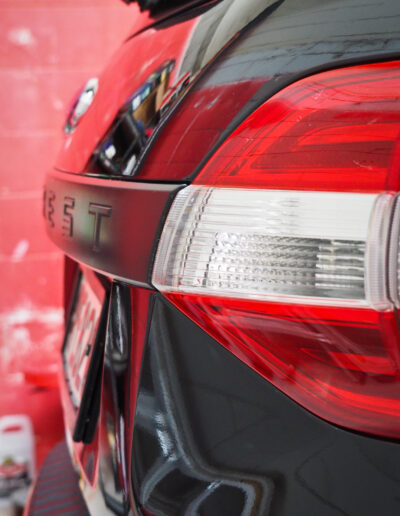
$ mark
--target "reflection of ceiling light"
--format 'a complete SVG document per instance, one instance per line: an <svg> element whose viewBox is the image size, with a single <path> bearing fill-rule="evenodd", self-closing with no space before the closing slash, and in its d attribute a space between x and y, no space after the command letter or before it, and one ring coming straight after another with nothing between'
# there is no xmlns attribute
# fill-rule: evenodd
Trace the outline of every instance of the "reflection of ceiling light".
<svg viewBox="0 0 400 516"><path fill-rule="evenodd" d="M111 160L115 155L116 153L115 145L111 144L105 149L105 154L107 158Z"/></svg>
<svg viewBox="0 0 400 516"><path fill-rule="evenodd" d="M122 173L126 176L131 174L136 163L137 159L135 154L133 154L130 158L125 168Z"/></svg>
<svg viewBox="0 0 400 516"><path fill-rule="evenodd" d="M132 104L132 109L135 110L139 107L140 103L141 103L140 98L141 97L137 96L133 99Z"/></svg>

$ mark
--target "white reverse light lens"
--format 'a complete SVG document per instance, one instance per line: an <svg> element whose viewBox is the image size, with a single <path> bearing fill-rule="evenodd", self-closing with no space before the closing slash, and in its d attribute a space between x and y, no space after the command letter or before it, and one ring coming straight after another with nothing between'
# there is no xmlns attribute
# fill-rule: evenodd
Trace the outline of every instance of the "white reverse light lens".
<svg viewBox="0 0 400 516"><path fill-rule="evenodd" d="M290 297L290 301L324 303L339 305L353 304L372 305L382 309L388 308L385 283L385 260L388 237L388 207L392 202L392 195L325 192L282 191L252 189L218 188L191 185L179 192L170 210L159 245L153 273L153 283L159 290L274 300ZM370 239L371 227L384 228L378 236L375 231ZM367 279L370 270L374 281Z"/></svg>
<svg viewBox="0 0 400 516"><path fill-rule="evenodd" d="M400 195L396 197L394 204L394 211L392 219L391 235L390 240L389 263L389 289L390 297L398 308L400 308Z"/></svg>

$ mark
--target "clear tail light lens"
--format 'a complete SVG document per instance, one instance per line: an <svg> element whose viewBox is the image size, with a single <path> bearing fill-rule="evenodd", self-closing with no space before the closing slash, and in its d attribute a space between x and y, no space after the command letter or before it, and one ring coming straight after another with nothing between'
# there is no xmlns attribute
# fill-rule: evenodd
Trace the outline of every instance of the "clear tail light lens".
<svg viewBox="0 0 400 516"><path fill-rule="evenodd" d="M182 190L172 205L159 243L153 274L153 284L186 314L232 352L289 396L320 417L352 429L396 438L400 437L400 348L395 305L399 305L399 261L400 203L395 193L399 190L400 68L397 62L346 68L318 74L291 85L266 102L233 133L197 177L193 185Z"/></svg>
<svg viewBox="0 0 400 516"><path fill-rule="evenodd" d="M390 306L385 295L384 257L388 234L382 234L378 241L369 227L387 227L393 196L384 194L350 194L346 193L260 190L191 186L180 192L169 214L157 257L153 279L155 285L162 290L231 296L248 298L319 304L347 304L376 305L383 309ZM368 275L375 277L368 281Z"/></svg>

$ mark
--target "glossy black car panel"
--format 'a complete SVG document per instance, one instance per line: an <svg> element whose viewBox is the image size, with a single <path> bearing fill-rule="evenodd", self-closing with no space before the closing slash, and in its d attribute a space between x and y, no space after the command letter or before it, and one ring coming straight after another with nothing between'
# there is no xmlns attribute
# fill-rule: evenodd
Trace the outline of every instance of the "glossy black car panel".
<svg viewBox="0 0 400 516"><path fill-rule="evenodd" d="M338 428L315 417L285 396L228 352L159 295L154 307L137 400L132 455L132 479L137 502L152 514L263 515L320 515L397 514L400 504L400 444L364 436Z"/></svg>

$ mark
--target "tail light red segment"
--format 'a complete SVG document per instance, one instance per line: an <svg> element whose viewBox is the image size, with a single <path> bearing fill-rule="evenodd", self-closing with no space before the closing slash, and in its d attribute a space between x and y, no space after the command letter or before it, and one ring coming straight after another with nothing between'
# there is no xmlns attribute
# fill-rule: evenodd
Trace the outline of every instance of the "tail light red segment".
<svg viewBox="0 0 400 516"><path fill-rule="evenodd" d="M158 248L152 281L175 305L228 349L278 388L306 408L324 419L351 429L394 438L400 438L400 347L395 305L399 305L399 246L400 224L398 139L400 132L400 63L393 62L346 68L318 74L291 85L266 102L236 130L200 173L193 185L181 191L171 207Z"/></svg>
<svg viewBox="0 0 400 516"><path fill-rule="evenodd" d="M289 305L188 294L171 293L166 296L181 310L238 357L297 402L319 416L336 424L357 430L393 437L400 437L400 357L396 322L393 312L380 313L369 309L337 308L327 307L321 310L313 306Z"/></svg>
<svg viewBox="0 0 400 516"><path fill-rule="evenodd" d="M303 190L320 190L376 192L385 189L399 189L398 165L400 122L400 100L399 96L400 72L399 62L389 62L334 70L308 77L282 90L259 108L235 131L195 180L194 184L252 188L269 188Z"/></svg>

